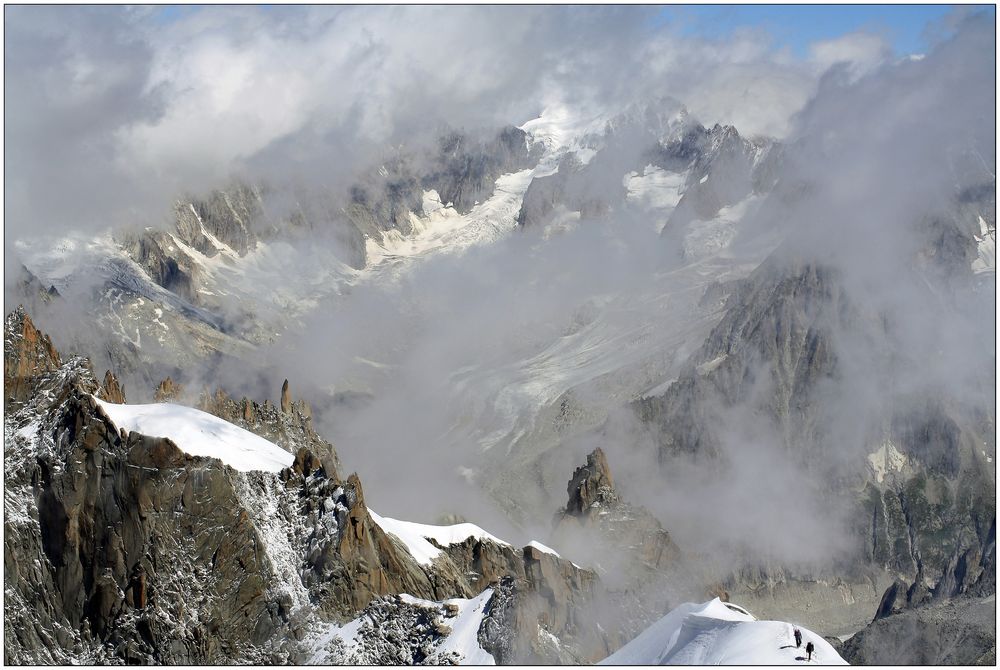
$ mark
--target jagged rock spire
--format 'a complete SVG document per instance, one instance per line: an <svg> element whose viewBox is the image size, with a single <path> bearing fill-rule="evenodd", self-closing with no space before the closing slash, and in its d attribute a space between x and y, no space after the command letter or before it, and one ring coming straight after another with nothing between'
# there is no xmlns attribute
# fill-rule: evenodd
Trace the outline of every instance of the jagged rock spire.
<svg viewBox="0 0 1000 670"><path fill-rule="evenodd" d="M286 414L291 413L291 405L292 401L289 386L289 381L285 379L281 389L280 406L281 411Z"/></svg>
<svg viewBox="0 0 1000 670"><path fill-rule="evenodd" d="M575 470L567 488L568 498L566 513L573 515L582 515L595 503L605 500L609 500L614 497L614 484L606 458L601 448L597 448L587 456L587 463Z"/></svg>
<svg viewBox="0 0 1000 670"><path fill-rule="evenodd" d="M169 376L161 381L156 390L154 396L154 402L169 402L177 399L183 395L184 388L173 380Z"/></svg>
<svg viewBox="0 0 1000 670"><path fill-rule="evenodd" d="M108 402L118 404L124 404L127 402L123 387L113 372L107 370L102 384L98 391L98 397Z"/></svg>

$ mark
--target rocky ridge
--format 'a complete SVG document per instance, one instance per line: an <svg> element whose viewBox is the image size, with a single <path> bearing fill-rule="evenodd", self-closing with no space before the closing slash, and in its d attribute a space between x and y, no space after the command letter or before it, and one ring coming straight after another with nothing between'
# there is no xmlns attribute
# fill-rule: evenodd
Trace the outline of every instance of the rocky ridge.
<svg viewBox="0 0 1000 670"><path fill-rule="evenodd" d="M692 118L683 106L671 99L660 99L632 107L606 122L603 132L591 134L581 143L592 155L583 160L581 151L570 151L563 156L554 174L535 178L529 186L517 219L521 227L544 227L560 214L585 219L602 216L624 205L627 190L620 177L654 166L672 174L683 175L684 182L679 199L660 233L673 245L682 240L687 225L696 220L711 220L724 207L738 203L750 195L768 193L775 186L777 166L780 162L781 145L767 138L746 139L732 126L716 125L708 130Z"/></svg>
<svg viewBox="0 0 1000 670"><path fill-rule="evenodd" d="M596 633L579 612L599 593L597 575L532 546L522 549L475 538L447 546L430 567L417 563L401 540L383 530L370 515L358 475L342 478L332 445L324 458L308 448L328 446L312 431L302 403L288 403L285 408L235 401L220 393L202 398L205 407L287 447L298 446L292 466L279 473L238 472L213 458L189 456L170 440L117 429L91 396L124 401L123 388L109 372L99 385L87 360L75 357L63 362L20 308L6 318L8 372L18 381L19 395L12 396L5 422L5 484L6 662L118 662L151 663L288 662L300 658L305 640L327 621L347 621L379 597L402 593L429 600L471 596L504 582L492 626L508 660L597 660L618 642ZM562 641L559 645L539 646L542 631Z"/></svg>

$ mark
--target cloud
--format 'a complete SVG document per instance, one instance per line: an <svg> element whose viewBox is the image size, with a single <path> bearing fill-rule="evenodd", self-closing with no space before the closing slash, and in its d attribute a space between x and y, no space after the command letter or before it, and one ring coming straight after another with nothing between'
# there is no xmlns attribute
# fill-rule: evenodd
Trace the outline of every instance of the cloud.
<svg viewBox="0 0 1000 670"><path fill-rule="evenodd" d="M833 39L816 42L810 46L810 59L819 71L825 71L833 66L843 64L847 67L853 78L857 78L892 58L892 47L884 37L873 33L857 32Z"/></svg>
<svg viewBox="0 0 1000 670"><path fill-rule="evenodd" d="M473 129L525 122L554 101L574 107L616 104L659 90L684 101L707 123L734 122L747 134L786 132L788 118L805 102L816 82L815 65L795 61L757 32L745 31L721 43L685 37L657 22L655 7L206 7L170 14L152 8L12 6L6 14L7 224L15 235L41 230L93 229L126 223L155 226L169 215L169 202L181 194L206 192L235 174L288 181L308 181L334 190L349 170L393 144L415 142L444 125Z"/></svg>
<svg viewBox="0 0 1000 670"><path fill-rule="evenodd" d="M167 202L185 192L205 192L235 172L336 190L390 144L418 142L444 124L472 129L526 121L548 105L601 108L651 94L678 97L703 123L735 123L742 133L787 135L791 145L784 181L815 185L805 198L775 199L742 227L748 235L777 230L793 237L795 248L841 267L855 289L898 317L901 350L932 378L948 384L982 363L963 349L970 337L983 342L993 313L978 302L967 307L975 318L952 319L915 284L909 266L923 239L911 235L913 222L951 200L961 146L988 152L994 145L994 65L980 56L995 51L992 29L969 19L958 35L919 62L887 63L880 38L860 33L817 44L805 62L774 46L761 32L743 31L722 42L685 37L652 22L656 9L615 7L208 7L171 17L119 8L7 8L7 221L9 238L126 223L154 224L168 214ZM375 285L359 285L321 305L296 333L261 353L261 379L290 378L297 393L314 397L323 389L373 389L372 401L343 411L320 407L318 423L363 477L377 510L405 517L450 512L487 515L493 509L480 484L465 480L461 470L504 458L455 440L470 423L507 428L504 402L517 403L546 383L568 385L575 360L560 368L552 350L601 317L607 349L626 348L637 333L651 341L678 319L675 303L622 299L655 289L670 297L691 287L659 278L670 255L647 223L618 214L604 225L582 225L547 240L520 234ZM704 472L678 469L676 495L664 497L664 521L713 529L700 515L722 500L734 513L716 531L811 559L838 536L811 502L812 483L782 459L765 428L745 442L730 434L726 443L741 460L725 487ZM861 367L848 385L829 394L845 415L879 388ZM492 408L453 402L465 384L491 384ZM787 535L788 509L809 509L817 524ZM637 477L652 470L647 457L620 466ZM238 370L212 369L223 379L251 375L242 361ZM770 512L786 521L769 534ZM859 352L849 340L840 340L845 355ZM636 321L652 323L663 330L634 328ZM743 414L727 423L734 433ZM739 505L750 494L758 505Z"/></svg>

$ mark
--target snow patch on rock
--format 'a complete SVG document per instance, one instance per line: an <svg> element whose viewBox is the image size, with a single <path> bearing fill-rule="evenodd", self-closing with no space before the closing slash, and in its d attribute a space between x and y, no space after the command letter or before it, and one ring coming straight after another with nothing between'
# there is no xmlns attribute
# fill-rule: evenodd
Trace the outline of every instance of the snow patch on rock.
<svg viewBox="0 0 1000 670"><path fill-rule="evenodd" d="M480 527L470 523L464 523L447 526L437 526L397 520L381 516L369 508L369 513L374 521L387 533L391 534L401 541L415 560L422 565L430 566L441 553L440 549L428 540L432 540L442 547L464 542L470 538L495 543L499 545L510 546L510 544L488 533Z"/></svg>
<svg viewBox="0 0 1000 670"><path fill-rule="evenodd" d="M170 439L184 452L194 456L204 456L218 459L236 470L244 472L253 471L279 472L293 463L294 456L271 442L224 420L199 410L169 403L130 405L114 404L95 398L96 402L118 428L136 432L153 437L162 437Z"/></svg>

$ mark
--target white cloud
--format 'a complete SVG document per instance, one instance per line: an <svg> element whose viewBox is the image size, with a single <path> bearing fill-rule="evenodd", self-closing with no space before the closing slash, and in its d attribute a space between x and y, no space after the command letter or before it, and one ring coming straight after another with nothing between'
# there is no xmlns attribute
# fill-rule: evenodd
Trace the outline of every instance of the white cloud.
<svg viewBox="0 0 1000 670"><path fill-rule="evenodd" d="M845 65L853 78L859 77L891 59L892 53L891 45L881 36L865 32L856 32L833 39L816 42L810 46L810 61L822 72L835 65Z"/></svg>
<svg viewBox="0 0 1000 670"><path fill-rule="evenodd" d="M220 6L194 9L165 22L155 10L112 7L17 7L7 15L7 149L8 223L62 228L139 222L146 226L166 216L168 202L182 192L205 192L236 172L320 179L325 186L390 143L409 142L446 124L469 129L523 122L541 111L544 102L577 106L624 105L636 97L668 95L684 102L704 124L733 123L745 134L786 135L792 117L814 92L823 67L846 59L860 73L880 59L886 46L872 35L856 34L815 45L811 59L803 61L776 47L765 32L747 29L719 42L681 36L667 26L653 30L656 7L548 7L426 6L270 8Z"/></svg>

